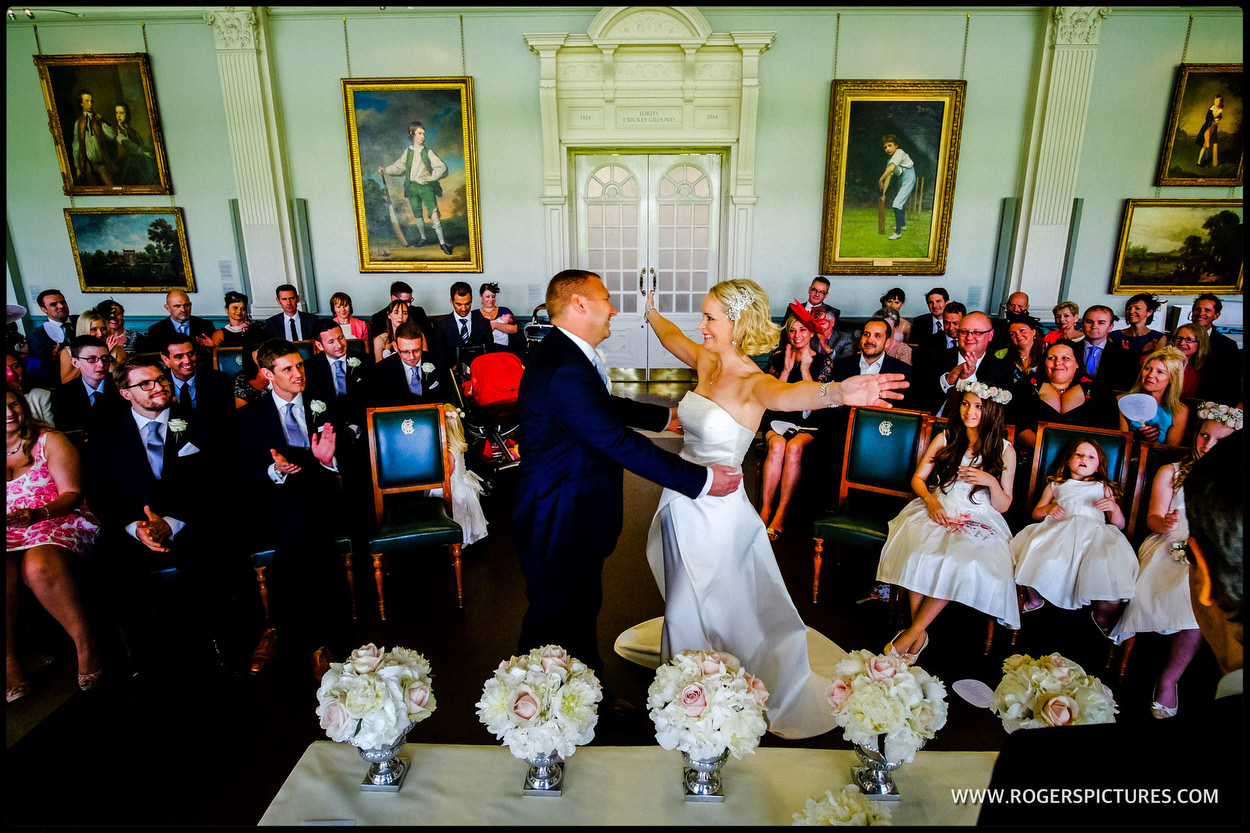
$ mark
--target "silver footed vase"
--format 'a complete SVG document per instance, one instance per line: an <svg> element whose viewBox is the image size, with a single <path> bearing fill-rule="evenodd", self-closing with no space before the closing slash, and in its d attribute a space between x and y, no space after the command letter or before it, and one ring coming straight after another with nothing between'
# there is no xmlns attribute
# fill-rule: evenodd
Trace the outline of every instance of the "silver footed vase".
<svg viewBox="0 0 1250 833"><path fill-rule="evenodd" d="M523 788L523 795L558 797L562 794L562 786L564 771L564 761L555 750L545 754L537 754L526 759L529 764Z"/></svg>
<svg viewBox="0 0 1250 833"><path fill-rule="evenodd" d="M718 757L700 759L694 758L687 752L682 752L684 767L683 777L685 788L685 800L689 802L724 802L724 797L721 771L728 757L729 752L726 748Z"/></svg>
<svg viewBox="0 0 1250 833"><path fill-rule="evenodd" d="M365 761L370 763L370 767L361 783L362 791L399 792L408 770L408 764L399 757L405 747L407 734L416 724L410 722L397 738L389 744L375 748L359 748L359 754Z"/></svg>
<svg viewBox="0 0 1250 833"><path fill-rule="evenodd" d="M886 747L886 735L882 734L877 738L880 752L859 744L854 744L857 755L864 766L853 768L854 781L864 795L871 800L880 800L893 801L902 798L891 774L903 765L903 760L891 761L886 758L884 751Z"/></svg>

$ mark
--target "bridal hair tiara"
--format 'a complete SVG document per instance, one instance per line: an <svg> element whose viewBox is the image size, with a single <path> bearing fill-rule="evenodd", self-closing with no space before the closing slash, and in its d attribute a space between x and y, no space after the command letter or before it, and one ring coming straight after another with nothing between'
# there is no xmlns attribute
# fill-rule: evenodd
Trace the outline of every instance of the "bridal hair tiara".
<svg viewBox="0 0 1250 833"><path fill-rule="evenodd" d="M740 317L743 310L754 303L754 297L751 293L744 289L739 289L730 296L726 305L727 318L731 321L736 322Z"/></svg>
<svg viewBox="0 0 1250 833"><path fill-rule="evenodd" d="M983 400L991 400L1001 405L1006 405L1012 400L1012 394L1004 388L990 386L981 381L965 379L959 381L956 386L957 392L971 392Z"/></svg>

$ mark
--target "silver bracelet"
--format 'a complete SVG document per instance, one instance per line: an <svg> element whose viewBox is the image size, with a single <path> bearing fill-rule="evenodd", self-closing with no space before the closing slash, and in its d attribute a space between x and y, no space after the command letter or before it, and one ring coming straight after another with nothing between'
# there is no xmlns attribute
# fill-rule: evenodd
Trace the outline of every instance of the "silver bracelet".
<svg viewBox="0 0 1250 833"><path fill-rule="evenodd" d="M820 385L819 392L819 396L823 401L828 388L831 383L830 381L826 381ZM832 408L836 406L832 403L827 403L825 407Z"/></svg>

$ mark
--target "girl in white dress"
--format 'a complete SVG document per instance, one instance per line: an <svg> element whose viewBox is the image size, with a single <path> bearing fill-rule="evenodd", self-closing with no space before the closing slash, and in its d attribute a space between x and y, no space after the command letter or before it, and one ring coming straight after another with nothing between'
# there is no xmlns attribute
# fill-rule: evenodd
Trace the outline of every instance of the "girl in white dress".
<svg viewBox="0 0 1250 833"><path fill-rule="evenodd" d="M876 579L908 589L912 624L894 637L885 650L914 663L929 640L927 628L949 602L955 601L987 613L1012 628L1019 628L1019 613L1009 545L1011 532L1003 516L1011 504L1016 455L1006 436L1003 406L1012 399L1010 392L972 379L957 382L958 415L950 420L943 434L931 441L910 482L916 497L890 523Z"/></svg>
<svg viewBox="0 0 1250 833"><path fill-rule="evenodd" d="M1185 543L1189 537L1183 483L1194 463L1222 439L1232 434L1242 423L1242 409L1231 409L1221 412L1214 403L1202 403L1198 414L1203 417L1189 454L1180 462L1161 467L1154 478L1146 524L1153 534L1146 538L1139 550L1140 570L1134 586L1134 595L1110 635L1117 644L1138 633L1151 632L1170 635L1168 657L1153 688L1151 711L1153 718L1164 719L1176 716L1178 705L1177 684L1203 642L1193 610L1189 587L1189 568Z"/></svg>
<svg viewBox="0 0 1250 833"><path fill-rule="evenodd" d="M1068 445L1031 515L1038 522L1022 529L1012 540L1011 547L1016 566L1015 581L1028 594L1025 611L1037 610L1045 600L1065 609L1079 609L1093 602L1091 617L1105 636L1124 602L1132 596L1138 568L1136 556L1122 530L1126 521L1117 500L1119 489L1108 475L1106 453L1094 442L1077 439Z"/></svg>
<svg viewBox="0 0 1250 833"><path fill-rule="evenodd" d="M808 653L807 630L784 583L761 517L742 488L727 496L692 499L667 489L663 493L648 536L647 556L666 603L660 650L661 662L686 649L726 651L739 658L744 668L763 681L769 693L766 712L770 732L785 738L808 738L828 731L836 725L824 694L830 680L813 672ZM768 297L754 281L739 279L716 284L703 300L699 345L655 310L653 295L644 314L665 348L698 372L697 387L683 398L677 410L684 434L682 457L705 465L722 464L739 466L760 425L765 410L800 411L847 405L889 407L886 400L902 398L892 389L907 386L900 373L853 377L841 383L808 381L787 383L763 372L750 356L768 351L778 342L779 328L771 322Z"/></svg>

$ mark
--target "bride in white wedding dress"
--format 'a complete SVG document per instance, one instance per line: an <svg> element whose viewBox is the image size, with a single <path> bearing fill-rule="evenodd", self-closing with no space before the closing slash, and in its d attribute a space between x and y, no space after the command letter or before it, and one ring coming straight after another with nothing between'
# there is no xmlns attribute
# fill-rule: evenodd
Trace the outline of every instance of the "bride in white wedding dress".
<svg viewBox="0 0 1250 833"><path fill-rule="evenodd" d="M741 488L729 496L692 499L665 489L648 535L648 559L665 600L659 662L685 649L726 651L738 657L745 669L762 680L770 693L766 714L771 732L785 738L808 738L831 730L835 724L824 696L829 679L812 672L809 640L822 651L820 667L831 666L845 654L825 638L806 629L784 583L760 516ZM739 466L756 433L765 410L798 411L845 405L888 407L887 400L902 398L894 389L907 386L901 375L860 376L838 383L801 382L789 384L763 372L750 357L775 348L780 330L770 319L768 297L754 281L741 279L717 283L703 300L699 345L656 311L651 298L644 313L666 350L697 371L698 385L679 402L678 412L685 437L682 456L697 463Z"/></svg>

